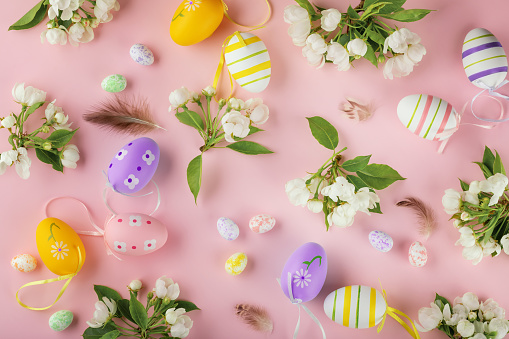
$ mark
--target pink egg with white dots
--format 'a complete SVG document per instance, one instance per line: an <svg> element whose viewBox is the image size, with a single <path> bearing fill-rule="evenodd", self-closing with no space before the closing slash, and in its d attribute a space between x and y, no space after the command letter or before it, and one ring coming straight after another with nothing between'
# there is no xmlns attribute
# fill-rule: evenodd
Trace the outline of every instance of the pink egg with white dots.
<svg viewBox="0 0 509 339"><path fill-rule="evenodd" d="M111 250L116 254L137 256L151 253L162 247L166 243L168 235L167 228L158 220L148 215L142 214L125 213L114 216L106 225L104 237L106 242Z"/></svg>

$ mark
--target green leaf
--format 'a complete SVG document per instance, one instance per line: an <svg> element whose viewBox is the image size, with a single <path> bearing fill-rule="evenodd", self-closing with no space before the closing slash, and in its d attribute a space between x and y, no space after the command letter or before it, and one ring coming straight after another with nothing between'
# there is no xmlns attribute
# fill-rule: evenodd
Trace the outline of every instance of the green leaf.
<svg viewBox="0 0 509 339"><path fill-rule="evenodd" d="M204 123L201 116L197 113L193 111L187 110L183 111L185 112L179 112L175 114L175 115L179 121L183 124L190 126L200 131L204 131Z"/></svg>
<svg viewBox="0 0 509 339"><path fill-rule="evenodd" d="M100 338L103 339L115 339L121 336L121 332L118 330L114 330L105 334Z"/></svg>
<svg viewBox="0 0 509 339"><path fill-rule="evenodd" d="M504 166L502 162L501 158L498 152L496 152L496 155L495 160L493 166L493 174L500 173L505 175L506 174L505 171Z"/></svg>
<svg viewBox="0 0 509 339"><path fill-rule="evenodd" d="M194 303L187 301L180 300L176 300L177 306L174 307L179 308L183 308L188 312L195 310L200 310Z"/></svg>
<svg viewBox="0 0 509 339"><path fill-rule="evenodd" d="M350 41L350 37L349 34L342 34L339 38L338 42L342 45L345 46L346 46L349 41Z"/></svg>
<svg viewBox="0 0 509 339"><path fill-rule="evenodd" d="M482 163L493 173L493 169L495 160L495 156L491 150L486 145L485 147Z"/></svg>
<svg viewBox="0 0 509 339"><path fill-rule="evenodd" d="M346 178L349 182L355 186L356 190L358 190L364 187L368 187L368 185L361 179L357 176L353 175L347 175Z"/></svg>
<svg viewBox="0 0 509 339"><path fill-rule="evenodd" d="M131 296L129 304L129 310L132 317L135 322L140 328L144 330L147 329L148 323L148 316L144 306L143 306L141 302L137 300L135 295L131 293Z"/></svg>
<svg viewBox="0 0 509 339"><path fill-rule="evenodd" d="M321 12L326 10L326 8L321 7L315 4L313 4L320 12L321 10Z"/></svg>
<svg viewBox="0 0 509 339"><path fill-rule="evenodd" d="M339 142L339 137L336 128L326 120L324 118L317 116L313 117L307 117L310 129L312 134L315 138L320 144L328 149L333 150L336 148Z"/></svg>
<svg viewBox="0 0 509 339"><path fill-rule="evenodd" d="M445 298L441 296L436 293L435 299L435 303L436 301L440 301L442 305L441 308L439 304L436 305L439 306L442 312L443 310L445 305L449 304L450 308L451 306L451 310L452 312L452 307L449 301Z"/></svg>
<svg viewBox="0 0 509 339"><path fill-rule="evenodd" d="M37 158L42 162L47 164L51 164L53 168L54 169L60 172L63 172L63 166L61 162L61 160L59 156L49 151L39 148L35 148Z"/></svg>
<svg viewBox="0 0 509 339"><path fill-rule="evenodd" d="M366 9L373 4L383 2L390 2L390 4L386 4L384 7L379 10L379 13L387 14L390 13L400 10L406 1L407 0L389 0L391 1L383 0L366 0L364 4L363 8Z"/></svg>
<svg viewBox="0 0 509 339"><path fill-rule="evenodd" d="M493 174L489 169L487 166L482 163L478 162L473 162L476 164L480 167L486 179L492 176Z"/></svg>
<svg viewBox="0 0 509 339"><path fill-rule="evenodd" d="M117 302L122 299L121 295L116 291L106 286L100 285L94 285L94 291L95 291L97 295L99 300L102 300L103 297L106 297Z"/></svg>
<svg viewBox="0 0 509 339"><path fill-rule="evenodd" d="M330 210L327 203L324 200L323 207L324 218L325 220L326 229L328 232L330 225L328 219L329 218L327 218L330 213ZM324 198L327 199L327 198L328 197Z"/></svg>
<svg viewBox="0 0 509 339"><path fill-rule="evenodd" d="M388 165L380 164L371 164L366 166L363 170L355 172L368 186L377 190L381 190L389 186L396 181L401 180L405 180L405 178L401 177L399 173Z"/></svg>
<svg viewBox="0 0 509 339"><path fill-rule="evenodd" d="M363 169L368 165L371 155L367 155L369 156L358 156L353 159L345 161L341 166L343 169L349 172L355 172Z"/></svg>
<svg viewBox="0 0 509 339"><path fill-rule="evenodd" d="M350 16L350 18L356 19L360 19L360 15L350 6L349 5L347 12L348 16Z"/></svg>
<svg viewBox="0 0 509 339"><path fill-rule="evenodd" d="M468 191L469 189L469 184L468 184L460 179L459 178L460 184L460 185L463 191Z"/></svg>
<svg viewBox="0 0 509 339"><path fill-rule="evenodd" d="M378 67L378 60L373 48L370 44L367 44L367 50L364 56L364 58L371 62L375 67Z"/></svg>
<svg viewBox="0 0 509 339"><path fill-rule="evenodd" d="M247 136L246 137L248 136L264 130L261 129L254 126L250 126L249 128L249 132ZM244 138L235 137L234 135L233 139L236 141L239 141L243 139Z"/></svg>
<svg viewBox="0 0 509 339"><path fill-rule="evenodd" d="M43 4L45 0L42 0L38 3L21 18L17 22L10 26L8 30L20 30L32 28L38 24L45 18L47 9L47 5Z"/></svg>
<svg viewBox="0 0 509 339"><path fill-rule="evenodd" d="M35 110L36 110L43 105L44 105L45 102L38 102L29 107L26 112L26 117L28 118L31 114L35 112Z"/></svg>
<svg viewBox="0 0 509 339"><path fill-rule="evenodd" d="M194 197L196 204L197 197L200 190L201 185L202 173L202 155L200 154L191 161L188 166L187 171L187 177L188 185Z"/></svg>
<svg viewBox="0 0 509 339"><path fill-rule="evenodd" d="M298 5L307 10L310 16L315 16L316 14L315 8L313 6L308 0L294 0L296 1Z"/></svg>
<svg viewBox="0 0 509 339"><path fill-rule="evenodd" d="M129 306L129 300L125 299L122 299L117 301L117 306L118 310L120 313L120 315L126 318L132 322L135 323L135 322L130 313Z"/></svg>
<svg viewBox="0 0 509 339"><path fill-rule="evenodd" d="M93 328L89 327L84 331L83 335L82 335L84 339L101 339L103 335L104 335L112 331L116 330L116 328L113 324L112 322L108 322L106 325L101 328Z"/></svg>
<svg viewBox="0 0 509 339"><path fill-rule="evenodd" d="M376 203L375 207L367 210L370 212L373 213L382 214L381 208L379 203Z"/></svg>
<svg viewBox="0 0 509 339"><path fill-rule="evenodd" d="M232 143L226 146L228 148L241 153L250 155L267 154L273 153L273 152L261 145L255 142L249 141L237 141L239 142Z"/></svg>
<svg viewBox="0 0 509 339"><path fill-rule="evenodd" d="M381 17L401 22L412 22L420 20L430 13L431 11L432 10L422 9L412 9L408 10L403 10L389 14L379 14Z"/></svg>
<svg viewBox="0 0 509 339"><path fill-rule="evenodd" d="M391 2L378 2L372 4L367 7L364 6L364 11L360 18L360 20L364 21L364 20L370 16L375 15L379 12L379 10L388 4L391 4Z"/></svg>
<svg viewBox="0 0 509 339"><path fill-rule="evenodd" d="M52 143L53 148L59 148L63 147L69 143L76 132L78 130L69 131L61 129L57 130L55 130L46 140Z"/></svg>
<svg viewBox="0 0 509 339"><path fill-rule="evenodd" d="M374 30L370 29L368 29L367 32L368 37L373 41L381 45L384 45L385 41L385 39L381 34Z"/></svg>

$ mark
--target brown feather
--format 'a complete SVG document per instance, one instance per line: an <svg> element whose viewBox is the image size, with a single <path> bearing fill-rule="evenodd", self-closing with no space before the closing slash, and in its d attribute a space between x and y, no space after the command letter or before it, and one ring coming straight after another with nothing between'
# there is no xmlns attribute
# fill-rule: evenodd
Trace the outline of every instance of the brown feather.
<svg viewBox="0 0 509 339"><path fill-rule="evenodd" d="M147 99L133 96L117 95L104 102L100 102L98 106L93 107L88 113L84 114L84 120L95 124L103 128L122 133L138 135L149 132L156 128L164 129L155 123L152 118L149 105Z"/></svg>
<svg viewBox="0 0 509 339"><path fill-rule="evenodd" d="M437 225L434 213L432 209L421 200L417 198L412 197L408 197L404 200L400 201L395 205L399 206L411 208L418 217L419 225L419 233L427 239L431 234Z"/></svg>
<svg viewBox="0 0 509 339"><path fill-rule="evenodd" d="M261 307L247 304L237 304L235 307L236 314L248 325L255 330L262 332L266 332L271 333L273 330L273 324L272 320L265 309Z"/></svg>

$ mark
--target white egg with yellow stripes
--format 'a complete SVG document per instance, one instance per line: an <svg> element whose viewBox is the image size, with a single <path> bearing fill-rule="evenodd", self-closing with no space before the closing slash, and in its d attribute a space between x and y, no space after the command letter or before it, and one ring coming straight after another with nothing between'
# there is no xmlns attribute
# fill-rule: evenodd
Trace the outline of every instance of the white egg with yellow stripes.
<svg viewBox="0 0 509 339"><path fill-rule="evenodd" d="M373 327L381 322L387 310L387 305L383 296L379 291L371 287L356 285L352 285L341 288L331 293L325 298L324 305L324 311L329 318L337 323L347 327L363 329Z"/></svg>
<svg viewBox="0 0 509 339"><path fill-rule="evenodd" d="M450 137L458 124L457 113L450 103L440 98L431 95L419 94L405 96L399 103L397 109L397 115L402 124L411 132L422 138L429 140L444 140Z"/></svg>
<svg viewBox="0 0 509 339"><path fill-rule="evenodd" d="M463 45L462 52L463 67L469 80L478 87L483 88L487 87L494 88L501 84L507 76L508 68L508 64L506 54L501 44L495 36L489 31L483 28L475 28L466 35Z"/></svg>
<svg viewBox="0 0 509 339"><path fill-rule="evenodd" d="M258 93L264 90L269 85L271 74L271 64L270 57L265 44L260 38L250 33L239 33L232 36L225 49L225 62L232 76L240 86L252 93ZM240 34L242 39L238 39Z"/></svg>

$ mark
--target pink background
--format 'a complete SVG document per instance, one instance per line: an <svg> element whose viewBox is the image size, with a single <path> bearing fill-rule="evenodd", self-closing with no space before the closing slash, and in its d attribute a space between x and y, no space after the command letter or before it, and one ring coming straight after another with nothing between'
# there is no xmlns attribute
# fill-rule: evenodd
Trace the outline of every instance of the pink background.
<svg viewBox="0 0 509 339"><path fill-rule="evenodd" d="M461 64L461 45L468 30L482 26L493 32L505 47L509 45L506 14L509 6L505 1L423 0L408 1L407 8L428 8L438 10L419 22L400 25L420 34L428 54L410 76L390 81L365 60L356 63L352 70L340 74L330 63L318 71L311 68L287 34L288 25L283 21L283 10L292 0L272 1L273 15L266 27L255 32L269 48L272 62L272 80L267 90L260 94L272 114L263 131L251 138L275 151L274 155L247 156L223 149L208 151L204 156L204 173L202 190L196 207L186 184L186 164L197 155L202 142L194 129L180 124L168 109L170 92L183 85L197 91L212 83L224 37L241 28L225 20L211 38L194 46L182 47L172 42L167 28L179 1L123 1L112 22L98 27L95 40L78 48L41 44L39 38L44 25L25 31L7 31L8 26L24 14L36 1L7 1L1 9L0 99L4 116L20 107L12 101L11 89L17 81L48 91L47 100L55 99L80 129L73 141L80 147L81 157L77 169L58 173L36 160L34 151L29 151L33 163L29 180L20 179L12 167L0 179L2 190L0 255L1 259L0 318L3 338L76 338L81 335L93 313L96 297L92 284L108 285L127 297L126 285L133 279L141 279L146 287L143 296L159 276L166 275L180 283L182 299L194 301L202 310L191 313L194 324L189 338L264 338L237 320L233 310L236 303L263 304L274 320L273 338L291 338L299 312L282 293L276 281L289 255L300 245L313 240L326 248L330 269L322 293L306 304L320 319L329 338L403 338L407 332L390 318L382 331L347 329L329 320L323 312L323 300L331 291L347 285L359 284L379 288L379 278L387 291L389 304L416 319L419 307L429 306L436 291L450 300L470 290L482 299L493 298L509 310L505 273L509 260L505 253L494 259L485 259L476 267L462 258L460 247L453 246L459 235L442 209L441 200L445 188L459 189L457 176L467 181L482 179L482 174L472 162L481 160L484 144L498 150L508 166L509 150L506 145L507 127L504 123L491 131L464 125L452 138L443 155L437 154L438 144L415 137L401 125L395 112L398 101L406 95L421 93L438 95L458 109L479 90L467 80ZM81 114L110 95L99 87L104 76L120 72L128 79L127 93L148 97L155 119L168 130L148 133L161 147L161 161L154 178L161 187L162 205L154 216L167 224L170 239L165 247L152 255L118 260L106 254L101 238L82 236L88 255L84 266L55 307L39 312L20 308L14 297L16 290L27 282L55 277L41 262L34 273L22 274L10 268L10 259L16 254L29 253L38 257L34 229L44 217L43 205L53 197L71 195L85 202L99 225L109 214L100 197L105 184L102 173L117 150L135 137L109 133L83 121ZM290 204L283 189L286 182L317 169L330 154L312 138L305 116L322 115L338 128L341 146L348 146L345 157L373 154L372 161L389 164L407 179L379 192L384 215L358 215L352 228L325 230L321 216ZM412 241L424 241L418 234L416 217L409 211L394 204L408 195L421 198L435 210L440 228L425 242L430 258L425 268L411 267L406 256ZM337 108L346 95L371 101L378 107L372 120L356 124L342 117ZM238 21L253 24L265 15L264 1L229 0L230 12ZM50 216L61 218L76 229L91 229L84 211L76 205L59 202L50 207ZM57 283L24 289L20 296L28 305L43 306L52 303L61 285ZM111 194L111 202L119 212L150 212L155 203L154 197L133 199ZM150 67L136 65L129 57L129 47L136 43L146 44L154 53L157 61ZM262 212L277 218L275 229L261 236L248 230L248 219ZM51 314L62 309L72 310L76 318L70 328L58 334L46 325ZM219 237L215 223L221 215L232 219L242 228L239 238L231 243ZM391 234L395 247L385 255L373 249L367 240L369 231L377 229ZM229 276L223 269L227 257L241 250L249 256L248 268L238 277ZM299 338L320 338L319 328L304 313ZM320 7L334 6L345 12L348 2L318 0ZM445 338L443 333L436 331L422 334L422 338ZM246 101L253 95L239 88L235 94ZM6 130L1 132L2 150L8 150ZM474 122L468 113L464 121Z"/></svg>

